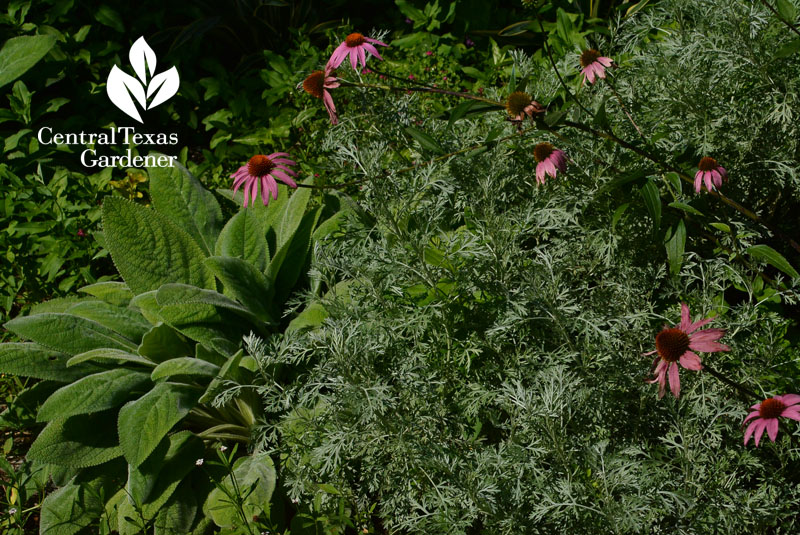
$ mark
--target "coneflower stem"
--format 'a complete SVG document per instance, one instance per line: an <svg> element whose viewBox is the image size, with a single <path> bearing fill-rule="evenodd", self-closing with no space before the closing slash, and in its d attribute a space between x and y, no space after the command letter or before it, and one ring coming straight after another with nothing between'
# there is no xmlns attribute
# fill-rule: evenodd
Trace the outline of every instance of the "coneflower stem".
<svg viewBox="0 0 800 535"><path fill-rule="evenodd" d="M563 87L572 100L585 112L589 115L593 117L593 113L586 108L571 91L561 76L554 59L548 43L547 36L544 32L543 24L540 16L537 10L536 16L539 24L539 28L543 38L543 47L548 57L552 67L560 82Z"/></svg>
<svg viewBox="0 0 800 535"><path fill-rule="evenodd" d="M777 18L793 32L800 36L800 31L790 22L784 19L776 9L766 0L760 0L762 4L766 6Z"/></svg>
<svg viewBox="0 0 800 535"><path fill-rule="evenodd" d="M762 396L760 396L751 390L739 383L728 378L705 363L703 365L703 370L707 372L722 382L730 386L749 397L755 399L762 399Z"/></svg>
<svg viewBox="0 0 800 535"><path fill-rule="evenodd" d="M621 97L616 90L612 82L607 78L605 80L606 83L612 91L616 98L619 103L622 110L627 117L630 123L633 125L637 132L644 141L647 142L647 140L639 127L635 122L632 116L627 109L622 100Z"/></svg>

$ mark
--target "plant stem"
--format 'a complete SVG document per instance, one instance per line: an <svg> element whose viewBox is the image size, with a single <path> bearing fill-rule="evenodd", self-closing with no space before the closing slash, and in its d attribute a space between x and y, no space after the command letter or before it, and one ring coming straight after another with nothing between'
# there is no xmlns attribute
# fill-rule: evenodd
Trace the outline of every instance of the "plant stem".
<svg viewBox="0 0 800 535"><path fill-rule="evenodd" d="M724 383L732 387L748 397L755 399L761 399L762 397L746 387L718 372L708 365L704 363L703 366L703 370L706 371L713 376Z"/></svg>
<svg viewBox="0 0 800 535"><path fill-rule="evenodd" d="M793 32L800 36L800 31L790 22L784 19L776 9L766 0L760 0L762 4L766 6L777 18Z"/></svg>
<svg viewBox="0 0 800 535"><path fill-rule="evenodd" d="M612 82L607 78L605 80L606 83L612 91L619 103L621 108L627 117L630 123L633 125L637 132L644 141L647 142L647 140L639 127L635 122L632 116L627 109L622 100L621 97L616 90Z"/></svg>

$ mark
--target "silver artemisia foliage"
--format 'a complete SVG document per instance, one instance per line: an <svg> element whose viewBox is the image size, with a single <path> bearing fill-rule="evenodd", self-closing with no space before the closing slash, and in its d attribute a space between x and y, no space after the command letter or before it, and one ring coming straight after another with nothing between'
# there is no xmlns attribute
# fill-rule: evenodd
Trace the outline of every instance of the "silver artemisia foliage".
<svg viewBox="0 0 800 535"><path fill-rule="evenodd" d="M259 389L271 418L263 424L262 446L282 453L281 477L291 494L308 502L323 482L334 486L360 512L371 508L389 532L445 534L660 533L678 534L798 532L797 458L784 432L777 446L743 447L740 425L750 403L706 373L682 370L681 399L656 399L656 386L645 384L655 335L664 324L678 322L680 301L688 302L695 317L719 314L713 325L726 329L731 352L703 356L705 362L764 394L799 390L797 367L800 351L784 339L791 322L780 313L797 300L796 287L782 290L782 304L769 301L752 268L705 241L697 227L689 224L688 252L679 276L669 276L662 242L653 242L650 219L635 189L601 189L618 175L596 157L626 172L657 169L628 153L574 131L562 130L563 140L538 132L474 155L453 158L401 174L393 171L431 158L403 129L416 124L450 152L480 141L502 121L501 114L475 115L452 124L432 118L423 96L351 93L361 110L327 133L326 146L338 152L330 163L356 180L369 176L344 234L316 248L312 276L328 287L346 280L346 290L322 301L330 316L319 329L247 344L264 373ZM624 65L614 73L618 91L647 136L664 133L655 143L665 157L712 154L731 169L730 196L764 200L779 191L792 198L799 192L796 166L798 55L772 60L776 50L793 36L755 2L664 0L619 23L602 50ZM536 188L532 147L539 141L552 141L572 158L567 174ZM515 53L520 70L532 75L527 92L547 103L559 86L546 65ZM630 140L637 136L603 83L580 91L586 105L595 108L605 99L614 130ZM764 241L764 231L705 198L703 210L736 228L745 244ZM576 57L556 59L568 77L578 73ZM631 205L615 223L611 216L623 202ZM336 506L335 496L323 495L323 505Z"/></svg>

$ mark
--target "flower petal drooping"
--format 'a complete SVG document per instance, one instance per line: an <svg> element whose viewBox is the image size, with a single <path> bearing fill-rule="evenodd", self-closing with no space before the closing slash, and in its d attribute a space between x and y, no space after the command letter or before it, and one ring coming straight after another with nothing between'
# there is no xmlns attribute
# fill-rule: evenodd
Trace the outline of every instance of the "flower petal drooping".
<svg viewBox="0 0 800 535"><path fill-rule="evenodd" d="M566 156L564 152L555 148L551 143L538 143L534 149L534 156L537 162L536 173L537 183L541 185L545 184L545 176L549 174L552 178L556 177L557 171L566 172Z"/></svg>
<svg viewBox="0 0 800 535"><path fill-rule="evenodd" d="M291 178L297 176L296 172L289 167L296 165L295 161L287 158L289 154L282 152L277 152L269 155L256 155L251 158L248 163L242 166L230 176L234 179L233 194L237 192L240 187L244 186L244 201L243 205L254 204L259 192L259 183L261 187L261 195L263 204L268 206L270 195L274 201L278 196L278 187L276 179L293 188L297 188L297 183Z"/></svg>
<svg viewBox="0 0 800 535"><path fill-rule="evenodd" d="M595 78L605 78L605 68L610 67L614 61L610 58L602 56L596 49L586 49L580 56L580 64L582 68L581 72L584 77L583 81L587 81L591 84L595 83Z"/></svg>
<svg viewBox="0 0 800 535"><path fill-rule="evenodd" d="M535 116L545 112L545 108L526 93L519 91L515 91L508 96L506 102L506 108L511 121L517 122L521 122L526 116L533 120Z"/></svg>
<svg viewBox="0 0 800 535"><path fill-rule="evenodd" d="M653 361L651 372L655 377L646 382L659 384L659 399L664 396L668 379L671 391L675 397L679 397L680 389L679 366L691 370L697 371L702 369L701 359L694 351L710 352L729 351L729 346L717 342L726 332L721 329L715 329L697 330L702 326L710 322L712 318L708 318L692 323L688 305L681 303L681 320L678 326L670 327L665 326L663 330L657 334L655 341L656 350L644 354L647 355L658 354Z"/></svg>
<svg viewBox="0 0 800 535"><path fill-rule="evenodd" d="M334 70L327 65L324 71L313 71L302 83L303 89L309 94L317 98L322 100L328 112L331 124L336 125L338 122L338 118L333 100L328 90L337 88L341 85L337 80Z"/></svg>
<svg viewBox="0 0 800 535"><path fill-rule="evenodd" d="M695 176L694 184L696 193L699 193L704 184L707 191L712 191L712 183L715 189L719 189L723 182L728 180L727 171L721 166L717 162L714 158L708 157L703 157L698 164L698 170Z"/></svg>
<svg viewBox="0 0 800 535"><path fill-rule="evenodd" d="M779 428L778 416L800 421L800 396L793 394L785 394L772 397L752 406L752 411L743 422L743 427L748 421L752 420L745 431L744 440L745 446L753 434L757 448L765 429L772 442L776 440Z"/></svg>
<svg viewBox="0 0 800 535"><path fill-rule="evenodd" d="M362 67L366 67L366 53L376 57L380 60L383 60L374 45L387 47L389 45L380 41L365 36L359 33L351 33L346 38L334 51L326 65L331 69L336 69L349 55L352 68L356 70L359 63Z"/></svg>

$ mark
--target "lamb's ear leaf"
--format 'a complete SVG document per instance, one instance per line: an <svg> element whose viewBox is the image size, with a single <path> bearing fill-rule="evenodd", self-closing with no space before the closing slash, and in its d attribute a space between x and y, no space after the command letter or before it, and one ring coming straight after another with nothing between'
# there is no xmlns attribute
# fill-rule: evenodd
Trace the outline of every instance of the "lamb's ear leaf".
<svg viewBox="0 0 800 535"><path fill-rule="evenodd" d="M205 189L202 185L184 166L177 162L173 162L171 167L163 167L155 166L147 168L150 181L150 192L153 204L156 210L190 235L206 255L213 254L222 223L222 211L213 193Z"/></svg>
<svg viewBox="0 0 800 535"><path fill-rule="evenodd" d="M81 468L99 465L118 457L122 454L115 433L108 433L109 429L113 429L116 416L116 411L106 411L88 415L78 415L63 419L52 420L41 432L31 446L27 455L29 459L51 464L73 468Z"/></svg>
<svg viewBox="0 0 800 535"><path fill-rule="evenodd" d="M90 525L103 514L105 507L102 497L112 495L116 489L115 475L97 470L92 470L79 475L62 487L47 495L42 504L39 533L43 535L74 535Z"/></svg>
<svg viewBox="0 0 800 535"><path fill-rule="evenodd" d="M247 262L263 272L266 267L269 253L266 237L265 217L261 216L254 210L245 209L240 211L230 219L221 232L215 246L215 254L218 256L235 257Z"/></svg>
<svg viewBox="0 0 800 535"><path fill-rule="evenodd" d="M59 382L71 382L91 373L103 370L92 364L83 364L78 366L66 367L71 356L33 343L2 343L0 347L0 372L19 376Z"/></svg>
<svg viewBox="0 0 800 535"><path fill-rule="evenodd" d="M164 382L158 384L144 396L128 403L120 410L117 428L122 449L126 459L132 467L136 468L148 457L176 423L183 419L196 404L202 392L198 389L185 385Z"/></svg>
<svg viewBox="0 0 800 535"><path fill-rule="evenodd" d="M124 350L135 350L137 344L101 324L89 319L65 313L44 313L18 317L6 323L5 327L22 338L27 339L70 355L74 355L98 348L110 348Z"/></svg>
<svg viewBox="0 0 800 535"><path fill-rule="evenodd" d="M215 288L215 278L203 264L205 255L199 245L183 230L166 216L156 211L120 198L110 197L103 202L103 221L108 249L119 272L133 293L137 295L148 291L155 290L165 283L185 283L204 288Z"/></svg>
<svg viewBox="0 0 800 535"><path fill-rule="evenodd" d="M270 307L272 290L272 282L255 266L239 258L227 256L214 256L205 260L206 264L209 268L219 279L223 284L226 293L237 300L262 321L269 323L275 323L269 311Z"/></svg>

